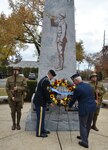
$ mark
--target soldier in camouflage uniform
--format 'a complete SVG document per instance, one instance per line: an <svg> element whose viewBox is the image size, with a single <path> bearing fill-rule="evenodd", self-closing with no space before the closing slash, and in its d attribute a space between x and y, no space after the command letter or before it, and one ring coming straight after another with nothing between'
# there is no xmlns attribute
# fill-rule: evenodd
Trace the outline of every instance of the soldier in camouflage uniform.
<svg viewBox="0 0 108 150"><path fill-rule="evenodd" d="M24 94L27 88L27 83L25 77L23 77L19 75L19 71L20 71L18 67L14 68L13 69L13 75L7 78L6 87L6 91L8 95L8 99L9 105L11 109L11 115L13 124L12 129L13 130L15 130L17 127L17 130L20 130L21 129L20 124L21 114L21 110L23 107L23 102ZM16 121L16 117L17 119L17 124ZM16 116L17 114L17 118Z"/></svg>
<svg viewBox="0 0 108 150"><path fill-rule="evenodd" d="M97 103L97 108L95 114L94 112L93 123L91 127L93 129L96 131L100 131L99 130L96 126L97 118L99 114L101 105L102 103L102 99L105 92L105 89L102 83L98 82L97 78L97 74L96 73L92 73L90 77L90 81L91 79L90 84L91 85L94 91L96 103Z"/></svg>

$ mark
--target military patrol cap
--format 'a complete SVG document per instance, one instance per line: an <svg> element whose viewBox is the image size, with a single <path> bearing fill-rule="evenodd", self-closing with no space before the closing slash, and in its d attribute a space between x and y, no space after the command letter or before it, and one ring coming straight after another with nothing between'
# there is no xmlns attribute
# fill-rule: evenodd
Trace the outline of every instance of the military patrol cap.
<svg viewBox="0 0 108 150"><path fill-rule="evenodd" d="M56 76L56 74L54 70L49 70L49 72L50 72L52 76Z"/></svg>
<svg viewBox="0 0 108 150"><path fill-rule="evenodd" d="M81 76L77 73L73 75L69 78L71 78L73 80L78 77L79 77Z"/></svg>
<svg viewBox="0 0 108 150"><path fill-rule="evenodd" d="M92 77L97 77L97 74L96 73L92 73L90 76L90 80Z"/></svg>

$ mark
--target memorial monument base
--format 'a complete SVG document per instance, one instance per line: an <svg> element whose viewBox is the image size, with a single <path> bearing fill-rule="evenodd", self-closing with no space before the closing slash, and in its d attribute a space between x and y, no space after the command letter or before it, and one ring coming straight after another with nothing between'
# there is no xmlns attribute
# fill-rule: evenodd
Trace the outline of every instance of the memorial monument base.
<svg viewBox="0 0 108 150"><path fill-rule="evenodd" d="M64 107L62 106L55 106L54 108L50 108L49 111L46 111L45 122L45 128L51 131L78 131L79 129L78 113L77 111L65 111ZM27 117L25 128L25 130L30 131L35 131L36 129L36 112L31 112L31 110L30 110Z"/></svg>

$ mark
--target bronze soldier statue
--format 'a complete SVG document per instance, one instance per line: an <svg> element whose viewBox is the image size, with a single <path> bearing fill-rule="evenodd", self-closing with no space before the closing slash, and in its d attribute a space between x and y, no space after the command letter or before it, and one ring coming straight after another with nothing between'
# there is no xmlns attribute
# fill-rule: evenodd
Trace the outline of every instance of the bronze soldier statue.
<svg viewBox="0 0 108 150"><path fill-rule="evenodd" d="M16 130L15 129L19 130L21 129L20 124L21 114L21 110L23 107L23 103L24 95L26 91L27 87L27 83L25 77L20 76L19 73L20 69L19 67L15 67L14 69L13 67L13 75L7 78L6 87L6 91L8 95L8 102L11 109L11 115L13 124L12 126L12 130ZM16 123L16 119L17 117L17 121Z"/></svg>
<svg viewBox="0 0 108 150"><path fill-rule="evenodd" d="M100 82L98 82L97 75L96 73L92 73L90 77L90 80L92 81L89 82L93 89L94 90L95 98L97 104L97 108L94 114L93 121L93 123L91 127L93 129L96 131L100 131L99 130L96 126L97 118L99 114L101 105L102 103L102 99L105 92L105 89L102 83Z"/></svg>

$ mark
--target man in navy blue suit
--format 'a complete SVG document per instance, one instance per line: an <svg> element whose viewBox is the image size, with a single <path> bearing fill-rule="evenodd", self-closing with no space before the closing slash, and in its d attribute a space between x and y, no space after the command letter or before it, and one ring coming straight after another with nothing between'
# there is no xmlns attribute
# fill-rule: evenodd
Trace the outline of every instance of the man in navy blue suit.
<svg viewBox="0 0 108 150"><path fill-rule="evenodd" d="M86 148L90 147L88 145L88 138L91 126L91 124L93 117L93 113L94 113L96 109L96 105L94 97L93 89L92 88L88 83L84 83L82 80L81 76L78 74L74 74L71 78L76 85L76 88L73 95L72 100L69 104L69 108L71 108L75 102L77 100L78 100L79 114L80 131L80 136L77 136L77 138L81 140L79 143L79 145L84 147Z"/></svg>

